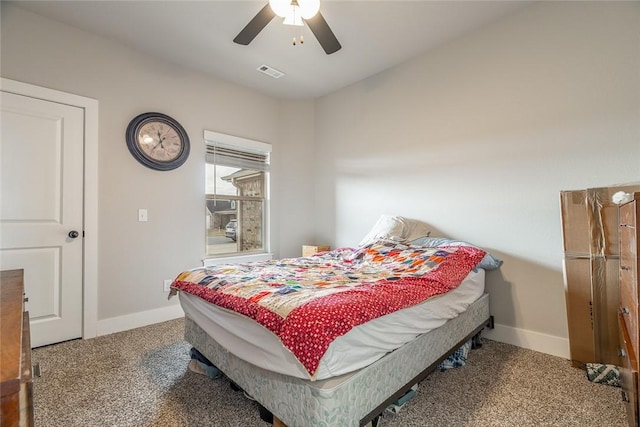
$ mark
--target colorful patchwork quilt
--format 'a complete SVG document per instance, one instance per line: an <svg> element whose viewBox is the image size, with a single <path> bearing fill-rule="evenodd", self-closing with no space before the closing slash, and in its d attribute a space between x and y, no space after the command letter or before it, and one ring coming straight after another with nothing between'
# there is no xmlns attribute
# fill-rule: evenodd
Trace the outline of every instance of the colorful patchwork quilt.
<svg viewBox="0 0 640 427"><path fill-rule="evenodd" d="M465 246L449 247L428 247L414 246L388 241L378 241L357 249L343 248L307 257L198 268L181 273L172 284L172 292L181 291L195 295L211 303L249 317L274 333L307 370L312 380L323 355L333 340L359 325L373 319L422 302L433 296L445 293L456 288L486 253L478 248Z"/></svg>

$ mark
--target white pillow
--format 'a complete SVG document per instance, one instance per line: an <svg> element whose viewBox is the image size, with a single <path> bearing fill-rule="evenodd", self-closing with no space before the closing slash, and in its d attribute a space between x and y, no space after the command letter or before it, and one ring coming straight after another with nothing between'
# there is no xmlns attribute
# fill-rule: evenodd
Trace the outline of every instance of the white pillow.
<svg viewBox="0 0 640 427"><path fill-rule="evenodd" d="M415 239L421 237L428 236L430 232L427 225L420 221L407 218L400 216L386 215L382 215L373 227L361 241L359 244L360 247L381 239L392 240L402 242Z"/></svg>
<svg viewBox="0 0 640 427"><path fill-rule="evenodd" d="M407 220L409 229L407 231L407 235L405 240L410 241L416 239L420 237L428 237L431 232L427 224L423 222L418 220L408 219L404 218L406 222Z"/></svg>

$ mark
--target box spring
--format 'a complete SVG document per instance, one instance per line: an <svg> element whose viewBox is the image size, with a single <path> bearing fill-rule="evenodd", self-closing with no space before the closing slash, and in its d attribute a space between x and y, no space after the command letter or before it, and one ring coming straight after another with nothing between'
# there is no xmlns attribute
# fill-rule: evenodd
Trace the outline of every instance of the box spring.
<svg viewBox="0 0 640 427"><path fill-rule="evenodd" d="M289 427L304 427L314 425L353 427L363 425L382 412L388 404L403 394L414 384L420 381L436 368L438 364L465 342L480 331L490 321L488 295L484 294L465 311L438 328L422 335L364 368L341 376L313 382L262 369L235 356L220 345L192 320L186 316L185 339L213 363L233 381Z"/></svg>

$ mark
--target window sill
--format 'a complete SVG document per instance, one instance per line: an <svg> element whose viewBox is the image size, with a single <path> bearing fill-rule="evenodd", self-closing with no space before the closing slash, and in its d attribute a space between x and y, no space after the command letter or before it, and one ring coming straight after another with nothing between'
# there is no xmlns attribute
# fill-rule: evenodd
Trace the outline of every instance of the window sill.
<svg viewBox="0 0 640 427"><path fill-rule="evenodd" d="M241 255L236 255L225 257L212 258L208 258L203 260L203 266L206 267L225 264L235 264L258 261L264 261L273 259L273 253L257 253L259 254Z"/></svg>

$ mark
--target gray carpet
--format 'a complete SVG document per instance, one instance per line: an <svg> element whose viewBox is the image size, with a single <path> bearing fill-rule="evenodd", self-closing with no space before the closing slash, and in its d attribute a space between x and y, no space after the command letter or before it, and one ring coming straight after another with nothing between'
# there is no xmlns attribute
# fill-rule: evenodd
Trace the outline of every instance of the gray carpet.
<svg viewBox="0 0 640 427"><path fill-rule="evenodd" d="M257 404L245 398L242 393L232 391L226 379L212 379L187 370L190 345L183 341L184 320L176 320L84 341L76 340L33 350L33 362L40 364L42 376L34 379L34 401L36 426L221 426L270 426L260 419ZM589 382L584 371L571 367L567 360L484 339L484 347L472 351L466 366L444 372L436 372L420 384L417 395L396 415L386 413L381 422L382 427L436 426L626 426L626 420L619 388Z"/></svg>

